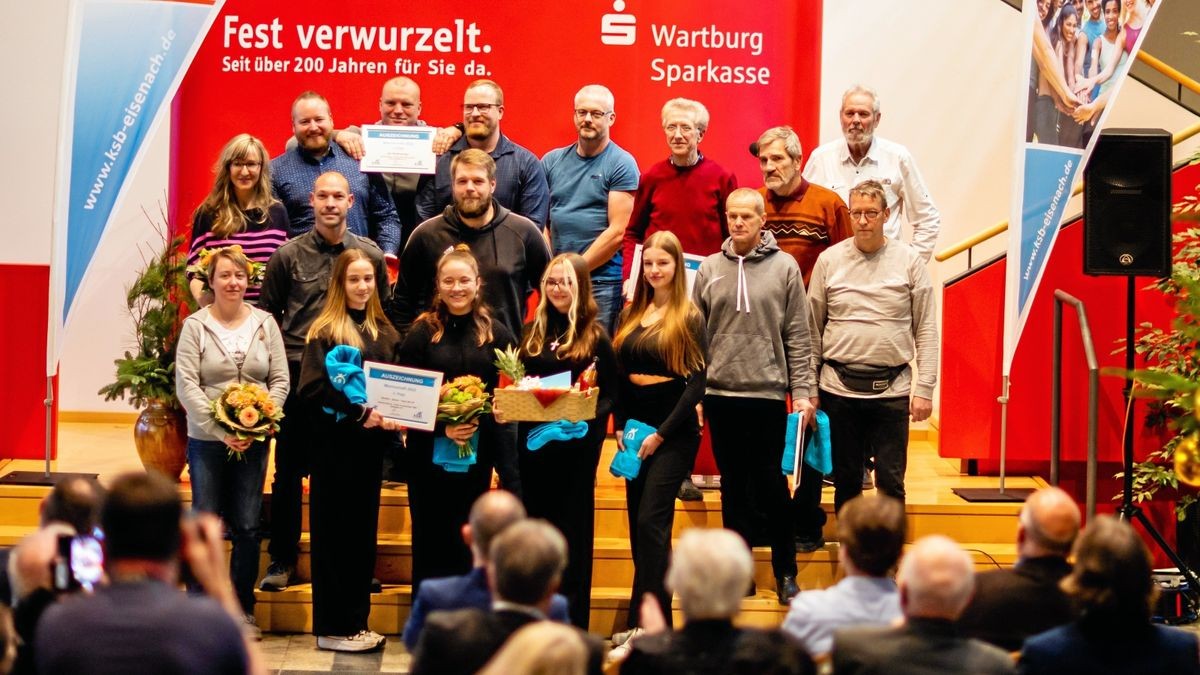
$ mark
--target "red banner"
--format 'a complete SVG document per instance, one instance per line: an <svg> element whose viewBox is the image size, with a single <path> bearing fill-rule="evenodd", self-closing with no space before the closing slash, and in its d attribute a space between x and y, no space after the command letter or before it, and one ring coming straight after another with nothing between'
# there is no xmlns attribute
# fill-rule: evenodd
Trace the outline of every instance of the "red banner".
<svg viewBox="0 0 1200 675"><path fill-rule="evenodd" d="M227 0L178 90L173 119L172 208L179 224L190 223L191 212L212 186L211 168L226 140L242 131L260 137L275 156L291 135L290 105L298 93L312 88L328 98L336 127L377 122L379 92L385 79L406 74L422 86L423 120L441 127L460 121L465 84L483 76L497 81L506 93L502 132L538 155L576 140L571 115L574 93L584 84L601 83L615 92L617 118L612 137L645 167L668 156L659 116L661 105L671 97L701 100L711 112L710 126L700 152L735 172L743 185L761 185L757 163L746 149L765 128L780 124L793 125L807 149L817 143L820 64L821 2L730 3L723 0L587 0L559 3L503 2L456 6L444 3L385 3L348 0L334 5L308 0L274 3Z"/></svg>

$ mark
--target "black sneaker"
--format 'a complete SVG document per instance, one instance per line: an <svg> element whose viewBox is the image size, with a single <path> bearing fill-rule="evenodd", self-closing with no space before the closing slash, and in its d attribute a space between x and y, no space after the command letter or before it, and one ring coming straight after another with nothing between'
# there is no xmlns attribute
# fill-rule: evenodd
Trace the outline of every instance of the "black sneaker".
<svg viewBox="0 0 1200 675"><path fill-rule="evenodd" d="M680 486L677 496L682 501L703 501L703 495L690 478L686 478Z"/></svg>
<svg viewBox="0 0 1200 675"><path fill-rule="evenodd" d="M800 591L796 583L795 576L784 576L776 579L776 583L778 599L780 604L786 606L790 604L791 599L795 597Z"/></svg>
<svg viewBox="0 0 1200 675"><path fill-rule="evenodd" d="M259 586L260 590L268 592L280 592L286 590L290 584L291 579L294 574L295 570L293 566L274 561L269 564L266 574L261 581Z"/></svg>

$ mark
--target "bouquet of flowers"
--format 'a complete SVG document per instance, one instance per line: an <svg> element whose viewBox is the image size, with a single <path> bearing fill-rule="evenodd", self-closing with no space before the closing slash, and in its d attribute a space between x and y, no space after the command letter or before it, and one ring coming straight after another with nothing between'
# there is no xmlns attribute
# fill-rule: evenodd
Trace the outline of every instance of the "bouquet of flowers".
<svg viewBox="0 0 1200 675"><path fill-rule="evenodd" d="M483 415L491 412L490 395L485 390L486 385L480 378L472 375L465 375L443 384L440 391L437 420L453 424L467 423ZM469 440L458 445L459 458L470 457L474 452L473 442Z"/></svg>
<svg viewBox="0 0 1200 675"><path fill-rule="evenodd" d="M203 291L211 291L207 271L209 262L213 254L220 250L229 249L241 253L243 248L239 245L234 244L228 247L208 248L199 250L197 262L187 266L186 271L189 278L194 277L200 279L203 283ZM260 287L265 279L266 264L250 260L250 270L247 280L248 286Z"/></svg>
<svg viewBox="0 0 1200 675"><path fill-rule="evenodd" d="M231 385L211 404L214 418L218 425L239 439L249 439L255 441L261 441L275 434L279 429L279 422L284 416L282 409L270 397L268 392L260 386L252 383L237 383ZM230 448L228 456L232 458L236 451ZM237 452L238 458L242 460L241 453Z"/></svg>

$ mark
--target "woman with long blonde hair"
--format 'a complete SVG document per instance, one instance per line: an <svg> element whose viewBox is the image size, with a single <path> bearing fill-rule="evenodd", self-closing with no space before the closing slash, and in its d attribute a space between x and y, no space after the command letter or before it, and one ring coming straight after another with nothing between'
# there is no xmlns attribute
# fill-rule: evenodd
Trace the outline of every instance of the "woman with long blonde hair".
<svg viewBox="0 0 1200 675"><path fill-rule="evenodd" d="M313 629L319 649L354 652L371 650L383 646L384 637L368 629L371 586L375 560L380 493L379 484L383 455L399 427L365 403L365 392L344 384L355 380L353 367L366 361L395 362L399 336L380 308L379 283L372 260L360 249L347 249L337 258L322 310L309 329L301 365L298 390L301 397L310 407L314 436L310 491L310 513L312 544Z"/></svg>
<svg viewBox="0 0 1200 675"><path fill-rule="evenodd" d="M423 579L464 574L471 570L472 556L462 538L461 529L467 522L472 503L490 487L493 466L499 472L502 486L520 496L520 485L516 465L515 426L497 423L491 416L482 416L468 423L456 424L438 422L433 432L410 429L406 437L409 466L408 496L412 533L414 598ZM417 317L402 343L397 361L404 365L442 372L444 384L460 376L473 375L483 380L489 393L499 384L494 349L511 347L515 341L510 331L494 317L482 296L478 263L466 245L460 244L440 257L435 269L435 293L431 308ZM435 438L444 437L460 444L478 436L473 448L477 459L465 472L453 472L434 463Z"/></svg>
<svg viewBox="0 0 1200 675"><path fill-rule="evenodd" d="M576 626L586 631L590 612L596 473L609 419L617 393L619 379L613 347L605 329L601 326L587 262L579 254L569 253L553 257L541 278L540 299L532 320L524 326L520 355L528 375L547 376L568 371L574 383L594 363L599 392L595 418L587 422L584 435L545 442L541 436L549 437L549 428L533 423L518 424L519 463L524 504L531 517L545 518L568 537L568 562L559 590L568 598L570 618Z"/></svg>
<svg viewBox="0 0 1200 675"><path fill-rule="evenodd" d="M211 191L194 212L188 259L188 265L199 264L202 250L240 245L249 261L265 265L274 251L287 241L290 225L286 210L280 201L272 196L269 158L266 149L260 140L248 134L239 134L226 143L213 169L215 177ZM202 306L212 302L212 295L201 278L194 277L188 282L193 295ZM260 293L259 284L253 283L246 288L246 300L252 304L256 302Z"/></svg>
<svg viewBox="0 0 1200 675"><path fill-rule="evenodd" d="M670 594L663 585L669 556L676 493L691 470L701 438L697 409L705 390L705 360L706 342L703 318L688 295L682 249L678 238L668 230L651 234L643 245L642 266L635 285L632 303L624 312L614 342L621 374L614 428L620 431L631 417L656 429L642 444L638 452L642 462L638 476L627 484L626 494L631 544L634 555L635 575L629 613L630 631L637 630L640 604L644 593L654 593L661 607L670 608ZM632 635L631 631L614 637L621 644ZM617 432L618 445L623 448L623 433Z"/></svg>

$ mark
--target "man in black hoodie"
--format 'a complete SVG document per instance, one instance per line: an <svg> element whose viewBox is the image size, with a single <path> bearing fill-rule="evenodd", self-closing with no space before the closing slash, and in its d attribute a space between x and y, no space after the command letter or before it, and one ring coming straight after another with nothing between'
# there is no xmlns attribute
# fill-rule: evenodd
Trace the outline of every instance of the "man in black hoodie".
<svg viewBox="0 0 1200 675"><path fill-rule="evenodd" d="M520 336L528 296L539 283L551 256L543 236L532 221L505 208L492 198L496 185L494 160L482 150L468 149L455 156L451 163L452 194L453 202L439 215L423 222L413 233L400 257L400 273L393 298L387 309L388 316L399 331L404 334L417 315L429 308L436 285L434 279L437 262L448 249L460 243L467 244L478 261L483 282L482 295L496 317L516 335Z"/></svg>

